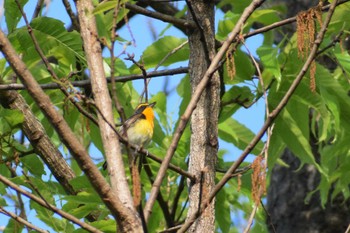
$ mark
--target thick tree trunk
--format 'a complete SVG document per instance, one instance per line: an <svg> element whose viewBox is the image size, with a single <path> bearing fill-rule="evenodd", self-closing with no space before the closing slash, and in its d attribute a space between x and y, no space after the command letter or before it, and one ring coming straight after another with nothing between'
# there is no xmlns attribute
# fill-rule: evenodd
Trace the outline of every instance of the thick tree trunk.
<svg viewBox="0 0 350 233"><path fill-rule="evenodd" d="M218 144L218 119L220 95L220 81L218 73L215 73L210 82L207 88L203 93L192 115L191 122L191 128L192 132L191 139L191 148L189 164L189 172L193 174L198 178L198 182L190 184L189 201L190 204L188 214L189 217L198 210L202 200L207 199L209 194L215 185L215 166L217 158ZM192 93L193 93L208 67L212 58L214 57L215 53L214 20L214 1L195 0L197 1L189 1L189 17L199 25L198 29L190 32L189 33L190 57L189 62ZM192 226L188 232L215 232L215 215L214 204L214 200L201 216Z"/></svg>
<svg viewBox="0 0 350 233"><path fill-rule="evenodd" d="M307 203L306 198L308 194L316 189L319 183L320 176L316 168L312 165L305 165L300 169L300 161L287 148L282 156L283 161L287 163L289 168L278 165L274 167L272 174L267 197L267 204L269 216L268 222L270 232L297 233L344 233L350 221L350 200L344 201L343 197L339 196L332 201L330 199L324 208L322 208L319 192L314 193Z"/></svg>

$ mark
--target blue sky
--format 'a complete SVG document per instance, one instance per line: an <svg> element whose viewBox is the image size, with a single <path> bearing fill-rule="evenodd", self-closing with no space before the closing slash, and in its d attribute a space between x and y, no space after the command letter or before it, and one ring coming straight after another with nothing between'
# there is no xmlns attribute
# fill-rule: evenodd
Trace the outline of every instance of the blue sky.
<svg viewBox="0 0 350 233"><path fill-rule="evenodd" d="M135 54L135 58L137 61L147 46L154 42L154 41L148 27L149 23L153 25L157 33L160 33L167 25L167 24L157 20L147 18L143 16L138 16L131 19L129 23L133 36L136 42L136 47L130 46L128 47L126 52ZM249 128L255 133L259 130L263 123L264 117L264 104L263 100L261 100L249 109L242 108L234 114L234 118ZM45 12L47 16L55 18L67 23L66 26L69 26L69 19L62 5L62 0L52 0L48 8ZM174 93L170 95L167 101L168 111L174 120L177 116L177 111L180 101L180 97ZM231 161L235 159L235 157L239 156L241 151L236 148L231 144L220 141L220 148L229 151L229 154L225 155L224 159ZM248 48L255 55L255 50L261 45L262 41L261 36L249 38L246 42ZM161 90L163 86L163 82L162 78L158 78L157 81L152 80L149 89L151 95ZM37 1L29 0L29 2L25 8L25 11L29 19L31 19L34 7ZM171 28L166 31L164 35L170 35L174 36L185 37L180 31L174 28ZM118 32L120 36L128 40L131 40L130 31L124 28ZM170 89L176 86L182 76L178 77L169 77ZM7 224L8 218L1 214L0 215L0 227ZM143 82L134 82L138 91L142 90L143 86ZM3 16L1 19L1 28L6 31L6 24ZM29 219L33 220L36 213L32 211L27 213L29 215ZM216 18L219 19L223 16L219 12ZM74 7L74 2L70 0L72 6ZM187 66L187 63L183 63L182 66ZM39 227L44 225L38 223ZM131 62L127 65L132 66ZM28 199L24 200L28 203ZM117 49L116 54L119 54ZM121 58L124 58L122 54Z"/></svg>

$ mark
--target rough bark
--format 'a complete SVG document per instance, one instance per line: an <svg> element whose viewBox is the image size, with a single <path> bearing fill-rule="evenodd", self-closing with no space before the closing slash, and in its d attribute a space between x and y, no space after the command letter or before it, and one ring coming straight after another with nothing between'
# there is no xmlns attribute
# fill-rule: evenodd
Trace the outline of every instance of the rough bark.
<svg viewBox="0 0 350 233"><path fill-rule="evenodd" d="M203 93L191 117L191 143L189 165L189 172L197 177L197 183L190 183L189 200L189 207L188 216L194 214L200 207L202 200L208 199L210 193L215 185L215 166L217 158L218 144L218 120L220 89L220 81L218 73L216 72ZM190 56L189 61L189 72L191 81L192 95L207 69L211 60L215 55L214 18L214 1L207 1L197 0L195 1L188 1L189 18L197 23L197 29L189 33ZM213 200L210 205L191 227L188 232L215 232L215 200Z"/></svg>
<svg viewBox="0 0 350 233"><path fill-rule="evenodd" d="M24 132L26 136L37 153L49 168L52 173L57 180L62 186L67 193L72 195L76 193L73 188L68 182L76 176L63 157L59 150L55 147L46 133L44 128L42 125L34 115L30 108L27 104L22 96L15 91L0 91L0 102L3 106L7 108L16 109L20 110L23 114L25 119L22 126Z"/></svg>
<svg viewBox="0 0 350 233"><path fill-rule="evenodd" d="M268 222L270 232L297 233L328 233L345 232L350 221L350 200L344 201L342 196L336 197L333 201L329 200L324 209L321 207L319 192L315 192L307 204L305 201L308 194L316 189L319 183L320 176L316 168L312 165L307 164L300 168L300 160L287 149L283 154L282 158L289 166L289 168L279 165L275 166L273 170L267 197L267 204L269 216Z"/></svg>

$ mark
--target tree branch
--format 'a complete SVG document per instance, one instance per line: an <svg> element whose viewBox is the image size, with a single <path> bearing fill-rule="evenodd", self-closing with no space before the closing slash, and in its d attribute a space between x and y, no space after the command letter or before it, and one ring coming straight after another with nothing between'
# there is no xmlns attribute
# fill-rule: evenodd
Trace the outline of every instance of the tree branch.
<svg viewBox="0 0 350 233"><path fill-rule="evenodd" d="M128 219L127 210L113 192L110 192L110 187L107 183L102 175L93 162L83 146L76 137L62 116L57 111L55 106L51 102L48 96L43 91L38 84L35 79L21 59L16 53L12 46L3 32L0 29L0 49L4 55L7 61L26 87L31 96L45 115L56 131L61 138L63 144L65 144L81 168L85 173L88 179L96 191L114 216L118 219L117 216L122 216Z"/></svg>
<svg viewBox="0 0 350 233"><path fill-rule="evenodd" d="M92 1L86 0L75 0L76 6L78 12L78 16L80 24L80 31L83 41L84 49L86 53L87 60L91 77L91 85L96 106L99 111L97 112L100 131L107 162L109 164L108 168L112 190L110 190L118 199L121 203L115 206L118 210L118 212L123 209L123 214L126 215L122 217L115 215L115 217L118 222L118 230L125 232L142 232L142 227L141 220L133 204L133 200L129 188L125 172L124 164L121 152L118 136L115 132L114 127L114 117L112 107L112 102L109 93L107 83L103 66L102 51L98 37L97 28L95 18L92 13L94 9ZM118 205L122 203L123 207Z"/></svg>
<svg viewBox="0 0 350 233"><path fill-rule="evenodd" d="M70 4L68 0L64 0L62 1L64 5L68 15L69 15L70 18L74 29L78 31L78 32L80 31L80 27L79 22L77 17L74 13Z"/></svg>
<svg viewBox="0 0 350 233"><path fill-rule="evenodd" d="M216 186L210 195L209 199L204 201L197 213L192 216L182 227L178 232L185 232L191 225L195 220L203 211L216 195L219 191L227 182L231 178L231 174L233 174L238 167L261 139L267 130L288 102L290 98L306 73L316 56L319 46L322 41L328 26L337 4L337 0L334 0L330 6L329 11L323 24L319 32L308 57L302 68L296 78L293 82L288 90L278 105L270 114L267 118L264 124L260 130L250 143L245 149L237 160L230 168Z"/></svg>
<svg viewBox="0 0 350 233"><path fill-rule="evenodd" d="M171 75L183 74L188 72L188 67L178 67L180 68L169 69L171 70L152 71L148 73L147 72L147 77L150 78L166 76ZM143 75L141 74L133 74L131 75L130 75L114 77L115 82L125 82L135 80L143 79ZM17 84L13 83L11 84L0 84L0 90L24 90L27 88L22 84ZM91 81L90 79L86 79L84 80L71 82L71 84L75 87L84 87L89 86L91 85ZM40 84L41 89L59 89L60 87L61 86L57 83L49 83L47 84ZM111 78L107 78L107 82L111 84Z"/></svg>
<svg viewBox="0 0 350 233"><path fill-rule="evenodd" d="M158 19L165 22L171 23L175 26L181 28L193 29L197 27L196 26L195 23L187 20L181 19L179 19L175 17L164 14L158 12L150 11L142 7L138 6L134 4L129 3L125 3L125 7L130 10L149 17L153 18Z"/></svg>
<svg viewBox="0 0 350 233"><path fill-rule="evenodd" d="M176 17L176 13L177 15L180 11L180 10L168 2L156 0L151 0L153 1L148 1L148 4L156 11L165 15ZM180 30L186 35L188 34L188 27L180 25L173 25L176 27ZM180 18L184 20L185 20L183 15L183 17Z"/></svg>
<svg viewBox="0 0 350 233"><path fill-rule="evenodd" d="M86 223L79 220L79 219L72 215L68 213L63 211L55 206L49 204L43 200L36 196L28 192L21 188L17 185L9 180L5 177L1 175L0 176L0 182L8 186L39 204L40 205L50 210L64 218L76 224L82 228L90 232L102 233L101 231L94 227Z"/></svg>
<svg viewBox="0 0 350 233"><path fill-rule="evenodd" d="M25 225L26 226L30 229L34 230L40 233L49 233L49 231L47 231L36 226L32 224L25 219L19 216L14 213L10 212L6 210L2 207L0 205L0 213L1 213L10 217L16 221L20 223Z"/></svg>
<svg viewBox="0 0 350 233"><path fill-rule="evenodd" d="M32 18L33 21L33 19L38 17L41 10L42 10L44 2L44 0L38 0L38 1L35 8Z"/></svg>
<svg viewBox="0 0 350 233"><path fill-rule="evenodd" d="M67 193L74 195L75 192L69 181L75 177L74 173L65 160L59 150L55 147L50 139L46 133L44 128L42 125L34 115L30 108L27 104L22 96L15 91L0 91L0 103L6 108L17 109L21 111L24 117L24 121L22 125L22 128L26 136L37 153L49 168L52 173L56 179L62 186Z"/></svg>
<svg viewBox="0 0 350 233"><path fill-rule="evenodd" d="M196 106L203 91L206 87L210 79L214 72L218 69L218 65L220 61L228 49L232 42L240 32L245 22L255 9L261 5L265 0L254 0L245 10L232 31L214 58L213 58L211 63L200 83L198 84L197 88L193 94L191 99L184 113L181 117L178 128L176 130L172 141L168 149L163 161L151 190L149 198L144 210L145 212L145 218L148 219L150 215L162 182L167 170L167 168L174 153L177 147L179 141L191 115Z"/></svg>

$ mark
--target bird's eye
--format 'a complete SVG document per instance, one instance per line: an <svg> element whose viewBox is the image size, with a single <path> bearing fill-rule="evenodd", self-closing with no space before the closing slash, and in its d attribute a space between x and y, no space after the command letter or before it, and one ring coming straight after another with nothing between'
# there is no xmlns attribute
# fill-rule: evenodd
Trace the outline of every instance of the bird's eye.
<svg viewBox="0 0 350 233"><path fill-rule="evenodd" d="M135 112L136 114L144 112L142 111L148 106L146 105L142 104L144 105L139 105Z"/></svg>

